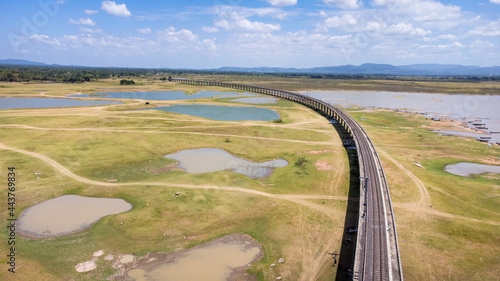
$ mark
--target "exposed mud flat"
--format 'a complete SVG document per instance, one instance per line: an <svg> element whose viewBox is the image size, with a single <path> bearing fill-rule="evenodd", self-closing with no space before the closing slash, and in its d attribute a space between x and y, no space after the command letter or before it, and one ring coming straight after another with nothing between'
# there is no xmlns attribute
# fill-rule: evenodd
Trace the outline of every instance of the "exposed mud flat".
<svg viewBox="0 0 500 281"><path fill-rule="evenodd" d="M84 197L76 195L67 195L51 199L26 209L21 215L18 221L19 225L18 232L24 236L34 238L42 238L53 237L71 234L80 231L89 227L100 219L111 214L116 214L130 210L132 206L131 204L122 199L108 198L96 198Z"/></svg>
<svg viewBox="0 0 500 281"><path fill-rule="evenodd" d="M214 280L256 280L256 276L254 276L245 272L250 264L261 259L264 254L260 244L251 237L245 234L232 234L189 249L171 253L151 253L141 258L136 262L134 267L124 272L123 275L115 276L115 280L143 281L170 280L168 281L191 280L204 280L209 281Z"/></svg>

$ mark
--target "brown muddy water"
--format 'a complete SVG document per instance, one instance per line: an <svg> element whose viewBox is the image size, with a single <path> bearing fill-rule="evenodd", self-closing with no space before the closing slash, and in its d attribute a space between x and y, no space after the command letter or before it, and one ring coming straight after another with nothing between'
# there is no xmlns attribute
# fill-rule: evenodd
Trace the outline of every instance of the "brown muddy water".
<svg viewBox="0 0 500 281"><path fill-rule="evenodd" d="M223 150L215 148L204 148L198 149L185 150L164 156L164 157L176 160L179 162L178 167L189 173L204 173L228 170L237 173L242 174L254 179L267 177L272 174L273 169L287 166L289 163L283 159L276 159L269 161L257 163L236 157Z"/></svg>
<svg viewBox="0 0 500 281"><path fill-rule="evenodd" d="M100 219L111 214L116 214L130 210L132 206L131 204L122 199L108 198L98 198L84 197L76 195L67 195L51 199L26 209L21 215L18 221L19 225L19 233L24 236L36 238L43 238L60 236L70 234L87 228Z"/></svg>
<svg viewBox="0 0 500 281"><path fill-rule="evenodd" d="M255 277L245 272L250 264L262 258L263 254L262 248L254 239L247 235L243 234L232 234L190 249L169 254L163 253L150 254L139 261L137 266L126 273L125 280L145 281L170 280L168 281L193 280L217 281L224 280L255 280Z"/></svg>

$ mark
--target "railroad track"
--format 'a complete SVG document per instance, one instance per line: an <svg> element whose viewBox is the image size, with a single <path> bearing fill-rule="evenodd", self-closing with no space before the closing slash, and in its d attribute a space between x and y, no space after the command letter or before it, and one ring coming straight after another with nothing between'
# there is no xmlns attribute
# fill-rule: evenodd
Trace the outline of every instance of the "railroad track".
<svg viewBox="0 0 500 281"><path fill-rule="evenodd" d="M359 164L360 184L360 193L358 227L354 265L352 275L352 280L403 280L402 268L400 259L395 220L391 200L387 183L380 159L373 144L368 135L355 119L346 113L327 102L294 92L247 85L209 81L201 81L176 78L171 81L186 84L225 87L269 95L303 104L320 112L328 118L336 119L350 134L355 142Z"/></svg>

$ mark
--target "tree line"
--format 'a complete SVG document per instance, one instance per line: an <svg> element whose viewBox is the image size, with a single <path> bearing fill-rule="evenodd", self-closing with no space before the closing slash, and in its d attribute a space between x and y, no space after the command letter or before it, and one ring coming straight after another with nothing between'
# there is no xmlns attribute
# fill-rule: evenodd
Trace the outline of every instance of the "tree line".
<svg viewBox="0 0 500 281"><path fill-rule="evenodd" d="M202 70L186 70L134 68L111 68L89 67L53 66L36 66L0 65L0 81L7 82L44 82L81 83L116 77L141 77L164 80L168 77L179 77L183 75L230 76L265 76L295 78L324 79L381 79L421 81L438 80L458 81L467 82L494 81L500 81L500 77L458 76L406 76L384 75L354 74L318 74L296 73L277 73L230 71Z"/></svg>

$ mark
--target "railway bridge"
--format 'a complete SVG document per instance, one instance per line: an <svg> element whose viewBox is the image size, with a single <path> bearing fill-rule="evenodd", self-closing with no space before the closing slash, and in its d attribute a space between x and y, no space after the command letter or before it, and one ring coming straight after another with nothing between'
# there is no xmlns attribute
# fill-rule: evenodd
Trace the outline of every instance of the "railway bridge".
<svg viewBox="0 0 500 281"><path fill-rule="evenodd" d="M379 157L373 144L365 130L349 115L338 108L321 100L298 93L288 91L248 85L210 81L202 81L174 78L172 81L184 84L223 87L269 95L299 103L318 111L328 118L337 120L347 131L352 137L356 145L359 165L360 183L360 192L358 226L358 231L356 241L356 249L353 270L353 280L403 280L395 220L387 182Z"/></svg>

